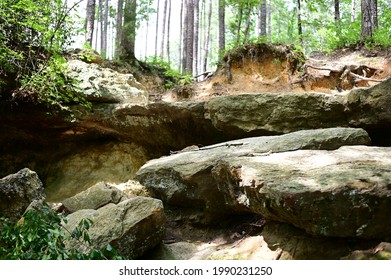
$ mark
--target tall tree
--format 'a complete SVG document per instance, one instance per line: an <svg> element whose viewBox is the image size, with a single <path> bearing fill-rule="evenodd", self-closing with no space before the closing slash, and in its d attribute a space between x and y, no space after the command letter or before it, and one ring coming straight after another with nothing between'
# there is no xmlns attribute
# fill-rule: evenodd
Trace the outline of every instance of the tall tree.
<svg viewBox="0 0 391 280"><path fill-rule="evenodd" d="M180 17L180 24L179 28L180 28L179 34L179 38L178 59L178 71L181 72L182 72L183 67L182 57L183 59L183 30L184 20L183 22L184 14L184 0L181 0Z"/></svg>
<svg viewBox="0 0 391 280"><path fill-rule="evenodd" d="M194 26L193 31L194 35L193 40L193 70L192 72L195 76L198 75L198 64L199 44L199 0L193 0L194 18Z"/></svg>
<svg viewBox="0 0 391 280"><path fill-rule="evenodd" d="M371 40L375 30L376 29L378 25L377 12L377 0L361 0L361 11L362 15L361 26L361 36L362 40L366 41Z"/></svg>
<svg viewBox="0 0 391 280"><path fill-rule="evenodd" d="M303 37L302 22L301 15L302 17L301 0L297 0L297 18L298 34L300 46L304 47L303 46Z"/></svg>
<svg viewBox="0 0 391 280"><path fill-rule="evenodd" d="M236 38L236 44L238 45L240 44L241 32L241 26L243 14L243 6L244 6L243 2L240 2L239 5L238 15L237 20L238 21L236 33L237 37Z"/></svg>
<svg viewBox="0 0 391 280"><path fill-rule="evenodd" d="M337 26L340 20L340 1L338 0L334 0L334 17L335 23Z"/></svg>
<svg viewBox="0 0 391 280"><path fill-rule="evenodd" d="M271 41L271 29L272 31L271 16L272 12L271 11L271 0L268 0L267 11L267 22L268 28L267 26L268 34L268 40Z"/></svg>
<svg viewBox="0 0 391 280"><path fill-rule="evenodd" d="M165 47L164 49L165 43L164 45L165 39L166 33L165 35L166 30L167 16L167 12L168 0L164 0L163 17L162 35L161 39L160 56L163 60L164 51Z"/></svg>
<svg viewBox="0 0 391 280"><path fill-rule="evenodd" d="M160 4L160 0L158 0L157 3L156 17L156 21L155 38L155 57L157 57L158 53L157 55L158 49L158 42L159 26L159 14Z"/></svg>
<svg viewBox="0 0 391 280"><path fill-rule="evenodd" d="M92 45L93 36L94 32L95 14L95 10L96 4L95 0L89 0L87 1L86 14L86 22L85 26L86 32L85 40L91 47Z"/></svg>
<svg viewBox="0 0 391 280"><path fill-rule="evenodd" d="M145 57L147 56L148 50L148 43L149 27L150 10L150 0L148 0L147 5L147 9L146 24L146 28L145 45L145 49L144 54L145 52Z"/></svg>
<svg viewBox="0 0 391 280"><path fill-rule="evenodd" d="M193 73L193 58L194 36L194 5L193 0L185 0L184 5L184 19L183 42L183 70L191 74Z"/></svg>
<svg viewBox="0 0 391 280"><path fill-rule="evenodd" d="M219 24L219 34L218 41L219 57L223 55L225 51L225 0L219 0L218 4Z"/></svg>
<svg viewBox="0 0 391 280"><path fill-rule="evenodd" d="M208 17L206 30L205 35L204 46L203 63L202 68L203 72L206 72L207 68L208 58L209 49L210 35L211 26L212 10L213 6L212 5L212 0L209 0L209 4Z"/></svg>
<svg viewBox="0 0 391 280"><path fill-rule="evenodd" d="M264 37L266 37L267 31L266 27L267 11L267 5L266 0L262 0L262 2L260 6L260 35Z"/></svg>
<svg viewBox="0 0 391 280"><path fill-rule="evenodd" d="M115 57L119 58L120 56L121 44L122 40L122 36L123 30L122 31L123 23L123 8L124 0L118 0L117 5L117 10L116 25L115 52Z"/></svg>
<svg viewBox="0 0 391 280"><path fill-rule="evenodd" d="M119 49L119 58L126 60L131 60L135 58L135 50L136 28L136 20L137 4L136 0L125 0L124 16L123 23L122 31L121 42Z"/></svg>
<svg viewBox="0 0 391 280"><path fill-rule="evenodd" d="M170 62L170 37L171 21L171 17L172 5L171 0L168 0L168 11L167 28L167 34L166 49L167 61Z"/></svg>
<svg viewBox="0 0 391 280"><path fill-rule="evenodd" d="M249 33L251 21L251 15L253 6L252 5L251 1L248 1L247 4L247 18L245 22L244 40L242 41L246 42L249 38ZM266 24L265 26L265 31L266 29ZM265 0L264 1L265 3Z"/></svg>
<svg viewBox="0 0 391 280"><path fill-rule="evenodd" d="M109 4L109 0L104 0L104 7L102 7L102 11L101 26L101 48L100 46L101 51L101 55L105 58L107 57L107 47L108 33L108 29L109 21L108 23Z"/></svg>

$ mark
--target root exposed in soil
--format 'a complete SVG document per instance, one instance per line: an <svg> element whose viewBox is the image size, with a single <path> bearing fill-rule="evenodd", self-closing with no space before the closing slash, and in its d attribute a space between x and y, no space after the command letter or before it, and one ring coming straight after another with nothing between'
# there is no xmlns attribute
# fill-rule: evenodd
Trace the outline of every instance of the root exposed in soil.
<svg viewBox="0 0 391 280"><path fill-rule="evenodd" d="M314 52L307 57L292 46L261 43L251 43L234 48L225 55L215 73L206 73L204 81L196 84L184 92L167 92L162 99L166 101L189 100L207 100L212 97L236 94L270 92L268 93L295 92L320 92L327 93L348 91L357 87L369 87L375 85L391 76L391 48L374 49L370 51L361 46L354 46L342 48L330 53Z"/></svg>

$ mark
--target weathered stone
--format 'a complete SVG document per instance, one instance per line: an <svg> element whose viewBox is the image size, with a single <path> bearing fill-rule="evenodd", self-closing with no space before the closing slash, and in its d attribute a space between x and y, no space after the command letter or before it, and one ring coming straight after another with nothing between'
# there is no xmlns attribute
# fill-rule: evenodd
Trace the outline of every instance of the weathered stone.
<svg viewBox="0 0 391 280"><path fill-rule="evenodd" d="M360 146L345 146L335 151L318 151L304 150L272 154L268 156L263 156L227 159L219 163L212 171L218 184L219 190L224 193L226 203L237 208L260 214L268 219L289 223L303 229L311 234L324 236L391 239L391 222L388 218L391 205L391 148L387 148Z"/></svg>
<svg viewBox="0 0 391 280"><path fill-rule="evenodd" d="M0 179L0 213L4 214L7 217L14 219L19 219L31 203L36 200L41 200L45 197L43 188L42 183L38 177L37 173L27 168L25 168L14 174L12 174Z"/></svg>
<svg viewBox="0 0 391 280"><path fill-rule="evenodd" d="M218 184L219 180L212 171L220 161L233 158L246 160L246 156L267 156L271 153L304 149L336 149L345 144L354 145L368 144L370 140L366 132L360 129L338 128L307 131L301 131L279 136L259 137L242 139L200 148L195 151L181 152L170 156L150 161L137 172L136 177L140 182L148 188L152 196L161 199L167 204L185 207L192 207L195 211L201 209L207 213L222 214L232 211L249 211L246 207L236 203L233 210L232 200L225 200L223 195L225 191L219 189Z"/></svg>
<svg viewBox="0 0 391 280"><path fill-rule="evenodd" d="M46 186L45 191L47 195L47 200L51 202L59 202L89 188L102 181L112 184L119 184L127 181L133 178L137 170L147 161L147 157L145 149L135 144L119 143L107 143L99 145L93 144L81 151L64 158L49 166L47 171L49 175L46 180Z"/></svg>
<svg viewBox="0 0 391 280"><path fill-rule="evenodd" d="M249 94L228 96L221 98L211 99L206 105L211 120L214 126L219 130L233 137L242 137L245 135L269 135L287 133L299 130L323 128L343 126L347 126L347 122L343 106L344 95L338 94L333 95L320 93L283 93L279 94L269 93L261 94Z"/></svg>
<svg viewBox="0 0 391 280"><path fill-rule="evenodd" d="M71 60L67 62L68 69L69 67L68 75L81 82L78 85L83 93L89 101L99 102L114 103L137 102L148 102L148 94L144 87L134 78L132 74L123 74L108 68L104 68L96 64L91 64L83 62L79 60Z"/></svg>
<svg viewBox="0 0 391 280"><path fill-rule="evenodd" d="M65 208L71 213L84 209L93 209L95 210L101 207L110 203L114 203L115 204L119 202L122 196L122 194L120 190L104 182L100 182L95 185L82 192L79 193L72 197L66 199L62 202Z"/></svg>
<svg viewBox="0 0 391 280"><path fill-rule="evenodd" d="M349 125L357 127L362 127L368 129L389 129L391 122L391 77L387 80L369 89L357 89L350 92L346 98L346 112L349 119Z"/></svg>
<svg viewBox="0 0 391 280"><path fill-rule="evenodd" d="M65 226L71 231L77 226L82 219L89 219L93 221L93 224L89 230L89 235L94 248L101 248L109 244L116 248L121 255L131 259L139 257L146 251L154 247L160 243L163 237L165 218L162 202L156 199L141 197L135 197L116 204L109 204L97 210L80 210L72 214L68 215L68 222ZM79 243L74 241L67 245L76 248L81 252L88 252L90 249Z"/></svg>

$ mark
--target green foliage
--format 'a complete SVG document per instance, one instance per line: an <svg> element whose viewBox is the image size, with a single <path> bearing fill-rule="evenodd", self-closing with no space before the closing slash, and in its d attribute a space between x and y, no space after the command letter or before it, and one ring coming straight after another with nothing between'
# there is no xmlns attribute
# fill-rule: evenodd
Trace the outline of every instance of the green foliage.
<svg viewBox="0 0 391 280"><path fill-rule="evenodd" d="M166 89L169 89L179 85L189 85L193 83L193 78L191 74L182 74L173 68L170 63L165 61L160 57L151 56L153 57L148 57L145 62L158 74L162 75L165 79L166 81L165 85Z"/></svg>
<svg viewBox="0 0 391 280"><path fill-rule="evenodd" d="M17 101L23 101L43 103L51 108L61 109L68 108L62 104L78 102L76 103L89 104L73 91L72 80L65 78L65 60L59 58L64 49L69 44L74 33L69 14L69 10L62 0L0 0L0 80L3 84L0 94L4 98L13 99Z"/></svg>
<svg viewBox="0 0 391 280"><path fill-rule="evenodd" d="M45 65L41 65L41 69L34 73L29 75L23 75L20 80L20 87L13 92L13 97L18 100L23 100L34 103L44 104L50 109L54 109L69 110L69 108L63 104L78 103L90 108L91 105L79 91L77 87L76 88L77 81L65 75L67 68L65 64L66 60L60 56L52 56L46 63Z"/></svg>
<svg viewBox="0 0 391 280"><path fill-rule="evenodd" d="M23 215L22 219L15 223L6 218L0 218L2 225L0 233L0 259L7 260L77 260L100 259L123 259L117 253L115 249L108 245L104 248L100 250L92 249L87 253L81 253L75 249L67 249L66 244L69 240L74 239L86 246L91 246L91 242L88 231L93 222L83 219L75 229L71 233L67 232L63 226L67 221L65 216L56 214L46 204L39 210L30 210Z"/></svg>

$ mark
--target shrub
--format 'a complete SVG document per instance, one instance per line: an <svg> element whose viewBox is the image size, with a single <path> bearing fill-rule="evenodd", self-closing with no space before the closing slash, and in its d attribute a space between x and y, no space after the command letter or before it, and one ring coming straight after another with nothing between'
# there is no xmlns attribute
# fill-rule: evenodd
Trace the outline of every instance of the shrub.
<svg viewBox="0 0 391 280"><path fill-rule="evenodd" d="M83 219L73 231L69 232L63 227L63 223L66 223L66 217L58 214L53 211L45 204L42 209L36 210L31 210L25 213L21 219L16 223L7 218L0 218L2 225L0 233L0 259L7 260L73 260L104 259L123 259L117 254L116 250L109 245L99 250L95 249L91 249L89 253L81 253L72 248L67 248L66 244L69 239L76 239L87 246L91 246L88 230L93 222Z"/></svg>

